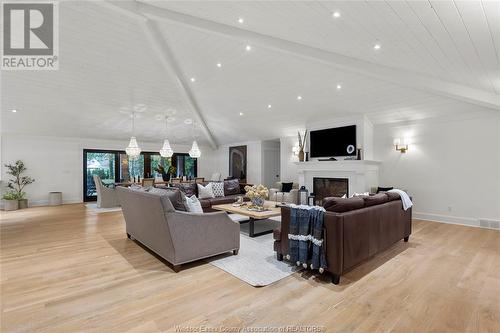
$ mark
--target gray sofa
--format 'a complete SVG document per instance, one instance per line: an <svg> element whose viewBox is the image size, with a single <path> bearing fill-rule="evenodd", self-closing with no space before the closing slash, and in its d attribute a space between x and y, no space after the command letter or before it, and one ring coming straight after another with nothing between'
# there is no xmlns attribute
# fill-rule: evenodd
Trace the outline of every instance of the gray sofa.
<svg viewBox="0 0 500 333"><path fill-rule="evenodd" d="M240 224L231 220L225 212L207 213L190 213L175 210L167 195L160 195L123 188L117 188L118 199L121 205L126 224L126 231L129 238L138 241L159 256L173 265L174 271L178 272L181 264L190 262L231 251L235 254L238 253L240 242Z"/></svg>

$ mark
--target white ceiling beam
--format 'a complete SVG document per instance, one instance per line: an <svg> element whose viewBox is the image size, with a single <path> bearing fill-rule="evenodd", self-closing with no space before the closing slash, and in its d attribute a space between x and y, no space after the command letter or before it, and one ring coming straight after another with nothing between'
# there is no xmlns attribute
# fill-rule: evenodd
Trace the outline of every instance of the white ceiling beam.
<svg viewBox="0 0 500 333"><path fill-rule="evenodd" d="M340 69L384 81L469 103L493 109L500 110L500 96L486 91L412 72L393 68L350 57L283 39L255 32L189 15L173 11L148 3L144 3L139 0L137 4L137 9L148 18L173 22L201 30L244 41L246 43L252 43L312 60L321 62Z"/></svg>
<svg viewBox="0 0 500 333"><path fill-rule="evenodd" d="M200 126L211 147L217 150L217 143L206 123L200 106L175 56L164 37L155 23L143 15L138 9L138 3L134 1L115 1L111 2L105 1L97 1L95 3L117 11L127 16L137 19L141 25L150 43L153 50L168 73L173 73L178 83L185 95L185 97L195 116L195 120Z"/></svg>

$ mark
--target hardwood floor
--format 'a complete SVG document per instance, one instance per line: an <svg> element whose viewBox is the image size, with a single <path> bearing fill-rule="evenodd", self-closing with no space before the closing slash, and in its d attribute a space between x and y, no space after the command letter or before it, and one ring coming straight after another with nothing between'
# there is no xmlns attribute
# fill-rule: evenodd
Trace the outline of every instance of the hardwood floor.
<svg viewBox="0 0 500 333"><path fill-rule="evenodd" d="M94 213L81 204L56 207L43 207L14 212L1 212L0 232L1 236L1 332L155 332L176 331L175 325L198 327L231 328L294 325L322 325L330 332L500 332L500 231L473 228L415 220L409 243L400 242L343 277L340 285L335 286L326 279L298 273L264 288L254 288L212 265L202 262L190 265L177 273L132 241L126 239L122 212Z"/></svg>

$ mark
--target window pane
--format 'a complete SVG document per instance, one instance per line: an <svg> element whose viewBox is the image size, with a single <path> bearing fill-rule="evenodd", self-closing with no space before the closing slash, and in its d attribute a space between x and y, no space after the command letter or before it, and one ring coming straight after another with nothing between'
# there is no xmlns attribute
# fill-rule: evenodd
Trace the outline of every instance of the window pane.
<svg viewBox="0 0 500 333"><path fill-rule="evenodd" d="M136 177L144 178L144 157L142 154L138 157L133 159L129 158L126 154L120 154L120 180L125 181L129 181Z"/></svg>
<svg viewBox="0 0 500 333"><path fill-rule="evenodd" d="M196 159L192 158L189 156L184 156L185 161L184 162L184 175L188 177L188 179L192 179L192 178L196 177L195 168Z"/></svg>
<svg viewBox="0 0 500 333"><path fill-rule="evenodd" d="M160 164L161 165L162 165L167 173L169 168L171 164L171 158L166 158L162 157L158 154L159 155L151 155L151 168L152 176L155 178L161 178L162 175L156 170Z"/></svg>
<svg viewBox="0 0 500 333"><path fill-rule="evenodd" d="M114 184L115 180L115 155L112 153L88 152L86 154L86 169L87 167L86 180L87 190L85 194L88 197L97 196L94 180L93 182L93 176L96 175L100 177L102 181L105 185L110 184Z"/></svg>

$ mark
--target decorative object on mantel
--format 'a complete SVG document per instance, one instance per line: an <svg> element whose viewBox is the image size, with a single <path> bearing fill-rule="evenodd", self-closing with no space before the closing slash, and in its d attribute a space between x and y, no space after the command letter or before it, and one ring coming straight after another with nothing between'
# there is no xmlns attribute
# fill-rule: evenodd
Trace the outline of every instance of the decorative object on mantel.
<svg viewBox="0 0 500 333"><path fill-rule="evenodd" d="M308 203L308 193L309 193L305 186L301 186L298 192L299 200L298 200L300 205L307 205Z"/></svg>
<svg viewBox="0 0 500 333"><path fill-rule="evenodd" d="M395 139L394 142L395 149L401 153L406 153L407 149L408 150L410 142L410 139L406 137L402 139L400 138Z"/></svg>
<svg viewBox="0 0 500 333"><path fill-rule="evenodd" d="M12 200L18 200L17 204L20 209L28 207L28 201L25 197L26 193L23 191L26 186L33 183L36 180L28 176L24 176L22 175L27 169L24 164L21 160L17 160L14 164L6 164L4 165L7 169L6 173L14 177L14 178L9 179L7 187L12 190L4 195L4 199L7 201ZM5 198L6 195L11 199ZM14 204L11 205L14 206Z"/></svg>
<svg viewBox="0 0 500 333"><path fill-rule="evenodd" d="M261 184L258 185L248 186L245 186L246 196L247 197L251 200L252 204L252 206L248 208L253 208L259 210L264 210L264 206L265 200L268 196L269 192L267 188Z"/></svg>
<svg viewBox="0 0 500 333"><path fill-rule="evenodd" d="M357 150L357 160L362 160L362 150L363 149L359 148Z"/></svg>
<svg viewBox="0 0 500 333"><path fill-rule="evenodd" d="M304 149L306 142L307 134L307 130L306 130L302 138L300 131L298 131L299 150L298 155L300 163L304 161Z"/></svg>
<svg viewBox="0 0 500 333"><path fill-rule="evenodd" d="M305 161L309 161L309 152L305 152Z"/></svg>

